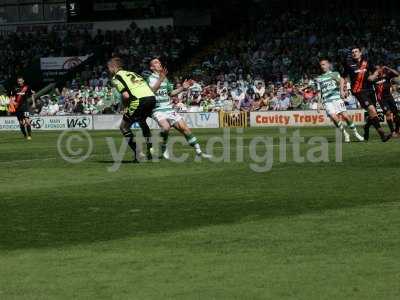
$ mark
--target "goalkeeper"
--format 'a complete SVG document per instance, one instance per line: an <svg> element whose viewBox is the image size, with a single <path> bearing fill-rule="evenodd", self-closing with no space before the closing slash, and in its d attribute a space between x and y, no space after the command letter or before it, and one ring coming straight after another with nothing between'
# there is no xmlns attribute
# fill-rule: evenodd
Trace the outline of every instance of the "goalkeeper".
<svg viewBox="0 0 400 300"><path fill-rule="evenodd" d="M122 120L120 127L120 129L123 135L127 140L129 146L134 153L134 162L138 163L136 144L133 133L131 129L132 125L137 122L141 128L147 144L147 159L152 160L152 154L151 132L146 120L147 118L151 116L156 104L156 99L154 94L144 79L136 73L124 70L123 69L123 61L119 58L115 57L115 58L110 59L107 65L109 73L113 76L112 83L120 94L122 95L122 101L125 107L127 108Z"/></svg>

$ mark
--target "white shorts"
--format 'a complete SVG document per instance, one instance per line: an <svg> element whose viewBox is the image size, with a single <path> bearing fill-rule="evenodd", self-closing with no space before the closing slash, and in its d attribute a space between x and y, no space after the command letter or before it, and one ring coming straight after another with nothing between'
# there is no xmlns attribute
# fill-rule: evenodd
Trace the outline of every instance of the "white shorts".
<svg viewBox="0 0 400 300"><path fill-rule="evenodd" d="M152 116L153 119L159 123L160 121L165 120L171 125L169 126L174 126L174 125L184 119L182 117L181 115L174 111L164 112L159 111L161 112L154 112Z"/></svg>
<svg viewBox="0 0 400 300"><path fill-rule="evenodd" d="M342 113L347 111L345 104L346 103L342 100L336 100L325 104L325 109L328 116L335 115Z"/></svg>

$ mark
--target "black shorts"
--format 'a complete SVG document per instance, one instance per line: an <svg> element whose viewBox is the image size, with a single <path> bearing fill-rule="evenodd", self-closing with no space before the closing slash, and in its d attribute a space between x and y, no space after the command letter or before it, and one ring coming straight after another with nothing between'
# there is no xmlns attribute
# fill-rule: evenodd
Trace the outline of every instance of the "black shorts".
<svg viewBox="0 0 400 300"><path fill-rule="evenodd" d="M398 109L395 101L393 97L389 97L391 98L385 98L381 101L379 103L382 109L385 114L388 112L397 113L398 111Z"/></svg>
<svg viewBox="0 0 400 300"><path fill-rule="evenodd" d="M152 116L152 113L156 106L156 100L155 96L151 96L153 97L147 97L139 99L139 104L137 108L134 112L125 113L122 118L127 122L131 124L138 122L139 123L145 121L146 121L147 118Z"/></svg>
<svg viewBox="0 0 400 300"><path fill-rule="evenodd" d="M376 98L375 94L373 90L365 90L357 93L353 93L353 94L360 104L362 108L367 110L370 105L376 106Z"/></svg>
<svg viewBox="0 0 400 300"><path fill-rule="evenodd" d="M17 116L18 121L23 121L21 120L28 119L30 117L30 113L26 111L22 110L18 111L15 114L16 118Z"/></svg>

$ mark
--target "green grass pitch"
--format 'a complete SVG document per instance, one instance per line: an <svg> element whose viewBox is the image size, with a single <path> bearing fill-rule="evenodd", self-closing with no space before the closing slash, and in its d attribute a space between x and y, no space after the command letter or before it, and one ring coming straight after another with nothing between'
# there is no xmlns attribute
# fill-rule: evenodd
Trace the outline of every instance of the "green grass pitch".
<svg viewBox="0 0 400 300"><path fill-rule="evenodd" d="M279 136L279 130L273 129L245 129L242 136L232 129L231 157L243 150L244 162L193 162L192 158L184 163L167 162L135 164L123 163L118 172L107 172L112 160L105 138L113 137L120 142L120 135L117 131L91 132L94 141L93 155L83 163L73 165L62 160L57 151L58 132L36 132L32 141L21 140L20 133L1 132L0 140L0 299L363 299L400 299L400 150L400 139L380 144L375 134L369 143L343 144L343 163L296 163L291 160L291 145L287 146L288 162L280 163L277 157L271 172L257 173L250 169L249 142L256 136ZM300 129L307 140L313 136L327 137L329 141L329 158L335 158L334 130L330 128ZM213 136L222 136L222 130L194 130L203 144ZM189 147L177 145L177 153L192 153ZM238 137L243 138L243 147L235 147ZM311 146L303 144L300 148L304 154ZM274 146L275 158L280 149ZM214 154L224 151L219 146ZM259 144L259 154L264 150Z"/></svg>

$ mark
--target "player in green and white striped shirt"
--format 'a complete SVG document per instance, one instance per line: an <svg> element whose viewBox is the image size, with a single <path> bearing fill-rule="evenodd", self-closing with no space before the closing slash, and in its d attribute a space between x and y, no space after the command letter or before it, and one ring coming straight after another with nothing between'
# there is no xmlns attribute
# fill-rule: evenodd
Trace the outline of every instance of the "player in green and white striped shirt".
<svg viewBox="0 0 400 300"><path fill-rule="evenodd" d="M328 59L320 59L320 66L323 74L314 79L314 87L320 92L320 98L328 116L336 126L338 128L342 131L345 138L345 142L350 142L350 135L346 131L342 122L343 119L347 123L348 127L352 132L355 138L360 141L364 141L364 139L357 131L356 127L348 115L344 100L341 98L340 87L340 82L343 80L338 72L332 72L332 65Z"/></svg>
<svg viewBox="0 0 400 300"><path fill-rule="evenodd" d="M195 137L185 121L173 108L170 101L170 96L174 96L189 88L191 86L192 82L186 80L182 85L182 87L174 90L173 85L166 77L168 72L162 65L159 59L155 58L150 61L150 69L152 73L147 80L150 87L156 95L156 106L153 112L152 118L156 121L161 129L161 133L160 134L163 140L162 147L162 155L165 159L169 159L170 156L167 147L167 143L170 129L173 127L179 131L183 135L184 135L188 143L195 149L196 155L206 158L210 158L212 156L203 153L196 137Z"/></svg>

